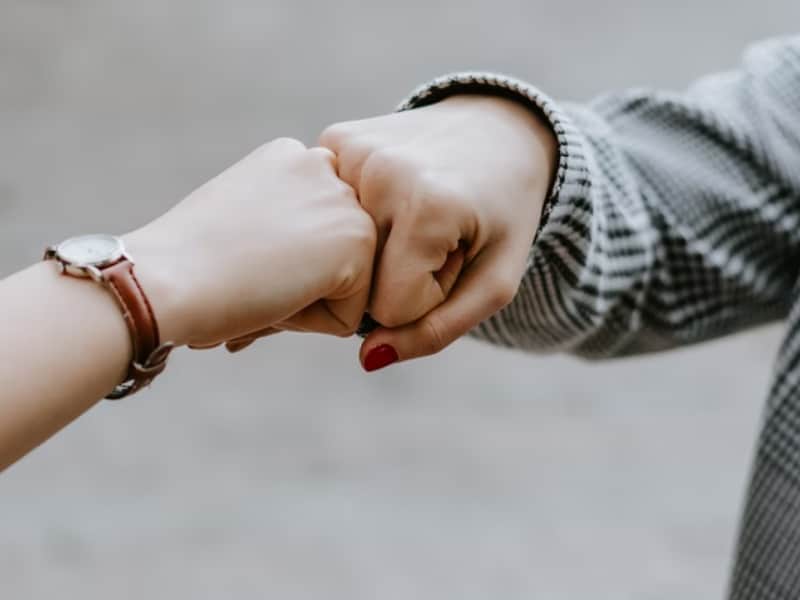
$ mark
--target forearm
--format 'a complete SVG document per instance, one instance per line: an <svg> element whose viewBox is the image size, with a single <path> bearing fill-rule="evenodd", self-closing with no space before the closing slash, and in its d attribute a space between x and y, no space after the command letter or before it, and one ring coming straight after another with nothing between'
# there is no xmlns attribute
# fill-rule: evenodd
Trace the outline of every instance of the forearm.
<svg viewBox="0 0 800 600"><path fill-rule="evenodd" d="M131 357L131 340L119 307L110 293L94 282L59 275L54 262L37 264L0 281L0 313L6 316L3 328L3 358L0 362L0 471L54 434L92 406L124 379Z"/></svg>

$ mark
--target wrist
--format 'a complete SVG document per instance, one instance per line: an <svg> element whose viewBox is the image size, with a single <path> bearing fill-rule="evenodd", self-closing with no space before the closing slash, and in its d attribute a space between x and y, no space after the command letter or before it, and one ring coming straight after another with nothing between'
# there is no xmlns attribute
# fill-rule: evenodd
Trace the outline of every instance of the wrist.
<svg viewBox="0 0 800 600"><path fill-rule="evenodd" d="M126 249L134 261L134 273L149 301L157 322L161 343L171 342L176 346L182 346L188 342L189 328L186 323L190 308L187 301L190 296L182 285L184 280L175 264L176 252L174 246L163 242L146 227L122 236Z"/></svg>
<svg viewBox="0 0 800 600"><path fill-rule="evenodd" d="M486 96L500 96L515 100L540 118L545 130L538 136L547 157L555 157L556 163L550 171L552 183L547 190L536 237L547 224L550 214L557 204L560 193L569 172L577 173L586 169L580 147L581 143L575 139L577 133L568 115L560 106L540 90L526 82L506 75L487 72L463 72L444 75L418 87L396 109L403 111L434 104L454 95L479 94ZM543 134L554 135L557 140L555 152L550 152L548 136Z"/></svg>
<svg viewBox="0 0 800 600"><path fill-rule="evenodd" d="M543 203L548 193L553 187L558 168L559 156L559 147L558 140L551 124L537 107L519 100L498 95L469 93L450 96L440 102L444 105L454 105L471 106L484 117L490 117L489 123L496 129L501 137L507 140L512 137L521 141L520 145L516 147L525 149L527 162L535 172ZM507 147L511 145L502 144Z"/></svg>

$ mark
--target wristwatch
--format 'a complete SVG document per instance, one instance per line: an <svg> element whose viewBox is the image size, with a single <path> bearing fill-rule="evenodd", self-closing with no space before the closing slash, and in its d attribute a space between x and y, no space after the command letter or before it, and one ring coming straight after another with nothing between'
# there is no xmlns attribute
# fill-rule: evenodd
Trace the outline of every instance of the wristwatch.
<svg viewBox="0 0 800 600"><path fill-rule="evenodd" d="M162 344L159 338L158 325L150 303L134 272L134 261L126 251L121 238L103 234L91 234L68 239L45 250L44 259L56 261L62 274L79 278L88 278L109 290L119 304L132 340L133 356L125 381L118 385L106 398L119 399L132 394L151 383L154 378L164 370L167 358L174 346L169 342Z"/></svg>

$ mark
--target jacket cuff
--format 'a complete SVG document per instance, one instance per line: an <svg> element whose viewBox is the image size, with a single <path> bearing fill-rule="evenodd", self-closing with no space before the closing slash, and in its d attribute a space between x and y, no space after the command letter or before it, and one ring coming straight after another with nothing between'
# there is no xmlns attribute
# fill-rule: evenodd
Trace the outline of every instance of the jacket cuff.
<svg viewBox="0 0 800 600"><path fill-rule="evenodd" d="M546 120L549 124L557 140L559 156L557 170L551 190L543 207L536 238L537 239L546 227L564 189L574 183L583 187L589 178L581 136L572 123L569 117L558 104L534 86L509 76L499 74L479 72L460 72L442 76L418 87L398 106L397 111L409 110L436 103L450 96L461 94L481 94L502 96L522 103Z"/></svg>

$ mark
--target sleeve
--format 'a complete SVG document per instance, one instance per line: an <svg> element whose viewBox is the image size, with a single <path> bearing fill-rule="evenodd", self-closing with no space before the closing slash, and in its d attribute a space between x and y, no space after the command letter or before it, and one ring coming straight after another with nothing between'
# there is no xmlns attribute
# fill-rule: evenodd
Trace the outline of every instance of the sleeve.
<svg viewBox="0 0 800 600"><path fill-rule="evenodd" d="M500 345L538 352L566 351L587 358L602 358L656 351L707 340L787 315L800 265L800 36L763 42L747 51L740 69L704 78L681 94L639 90L607 95L585 105L558 105L529 84L504 76L463 72L443 77L417 90L400 108L414 108L456 93L497 93L524 101L548 120L558 138L560 157L555 183L530 254L528 268L513 303L475 329L473 335Z"/></svg>

